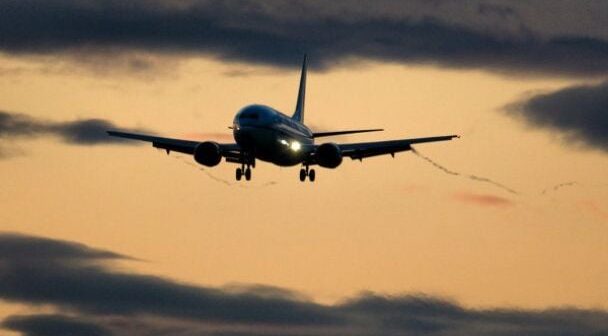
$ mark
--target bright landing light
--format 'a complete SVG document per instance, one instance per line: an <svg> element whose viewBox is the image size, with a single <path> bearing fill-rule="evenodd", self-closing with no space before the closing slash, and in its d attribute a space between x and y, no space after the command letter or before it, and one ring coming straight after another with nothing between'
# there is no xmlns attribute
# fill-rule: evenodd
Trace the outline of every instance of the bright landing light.
<svg viewBox="0 0 608 336"><path fill-rule="evenodd" d="M286 140L284 139L279 140L280 143L288 147L293 151L296 152L300 150L301 149L301 145L298 141L294 141L290 143Z"/></svg>
<svg viewBox="0 0 608 336"><path fill-rule="evenodd" d="M293 141L290 146L290 148L294 151L299 151L301 148L301 144L299 142L295 141Z"/></svg>

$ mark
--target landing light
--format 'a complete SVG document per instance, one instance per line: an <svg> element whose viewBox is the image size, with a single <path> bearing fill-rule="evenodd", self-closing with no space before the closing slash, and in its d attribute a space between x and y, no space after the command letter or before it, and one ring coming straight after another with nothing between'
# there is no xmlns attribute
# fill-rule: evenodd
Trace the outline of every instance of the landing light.
<svg viewBox="0 0 608 336"><path fill-rule="evenodd" d="M299 151L301 148L301 144L299 142L295 141L293 141L290 146L293 151Z"/></svg>

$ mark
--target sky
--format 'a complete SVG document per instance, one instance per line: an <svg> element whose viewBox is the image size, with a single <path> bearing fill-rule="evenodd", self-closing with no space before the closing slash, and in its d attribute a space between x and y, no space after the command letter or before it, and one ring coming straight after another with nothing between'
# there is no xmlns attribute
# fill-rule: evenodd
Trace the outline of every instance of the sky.
<svg viewBox="0 0 608 336"><path fill-rule="evenodd" d="M608 26L608 3L600 1L511 2L507 1L200 1L25 0L0 2L0 331L12 336L97 335L518 335L602 335L608 332ZM267 104L289 115L295 106L302 54L310 58L305 123L316 131L384 127L384 132L322 139L338 143L459 134L461 139L415 146L415 151L357 161L345 160L337 170L318 168L316 183L300 183L297 167L282 168L266 163L257 164L252 182L234 182L234 165L224 162L213 168L200 166L188 155L158 151L150 146L106 137L106 129L119 129L194 140L233 141L229 127L237 110L251 103Z"/></svg>

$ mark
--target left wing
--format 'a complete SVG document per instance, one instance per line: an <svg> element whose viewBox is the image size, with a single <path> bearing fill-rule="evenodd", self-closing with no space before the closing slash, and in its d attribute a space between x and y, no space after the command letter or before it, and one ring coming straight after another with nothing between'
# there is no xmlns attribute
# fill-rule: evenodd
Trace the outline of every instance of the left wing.
<svg viewBox="0 0 608 336"><path fill-rule="evenodd" d="M142 134L128 133L117 131L107 131L107 135L118 137L149 142L156 148L164 149L168 151L174 151L187 154L194 154L195 148L202 142L195 141L160 137ZM219 144L222 156L229 158L240 158L240 147L236 144Z"/></svg>
<svg viewBox="0 0 608 336"><path fill-rule="evenodd" d="M388 154L394 155L396 153L411 150L411 145L421 143L452 140L454 138L459 138L459 135L449 135L445 136L418 138L384 141L346 144L338 144L343 156L348 157L354 160L356 159L361 160L364 158Z"/></svg>
<svg viewBox="0 0 608 336"><path fill-rule="evenodd" d="M322 137L332 136L343 135L358 133L363 133L372 132L383 131L383 129L365 129L361 130L353 130L339 131L319 132L313 132L313 138Z"/></svg>

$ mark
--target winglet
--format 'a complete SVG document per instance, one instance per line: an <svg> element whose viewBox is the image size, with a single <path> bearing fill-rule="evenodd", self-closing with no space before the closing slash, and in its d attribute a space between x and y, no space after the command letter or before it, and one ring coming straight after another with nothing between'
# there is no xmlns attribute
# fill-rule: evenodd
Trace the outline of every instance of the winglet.
<svg viewBox="0 0 608 336"><path fill-rule="evenodd" d="M297 100L295 111L292 117L296 121L303 123L304 119L305 96L306 86L307 62L307 56L305 53L303 60L301 74L300 82Z"/></svg>

